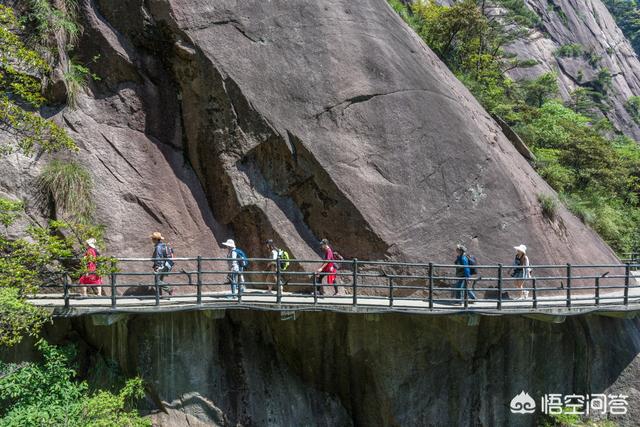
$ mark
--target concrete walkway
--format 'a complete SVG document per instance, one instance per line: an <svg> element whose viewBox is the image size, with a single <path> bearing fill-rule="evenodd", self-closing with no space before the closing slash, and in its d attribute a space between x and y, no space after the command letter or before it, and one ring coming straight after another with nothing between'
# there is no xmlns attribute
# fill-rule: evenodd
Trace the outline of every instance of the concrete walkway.
<svg viewBox="0 0 640 427"><path fill-rule="evenodd" d="M75 296L70 296L68 309L61 294L41 294L29 299L33 304L50 309L55 316L65 317L95 314L162 312L222 309L246 309L288 312L305 311L327 311L357 313L371 313L400 312L433 315L460 313L487 315L537 315L560 317L591 313L598 313L620 317L634 317L640 310L640 286L630 286L627 305L624 304L624 295L623 290L612 292L601 292L599 306L593 293L584 294L578 289L574 289L571 298L571 307L566 306L566 292L553 296L538 296L536 308L532 299L522 300L503 300L499 309L495 300L480 300L467 306L443 299L435 300L431 309L428 301L416 298L394 298L392 304L389 298L372 296L358 296L355 306L352 295L324 296L319 295L316 302L313 295L284 292L278 305L276 293L269 293L259 290L248 290L243 293L241 301L225 292L206 293L202 295L201 304L197 304L196 295L177 295L161 298L157 306L155 296L133 297L117 296L116 307L112 307L111 297L100 297L94 296L81 299Z"/></svg>

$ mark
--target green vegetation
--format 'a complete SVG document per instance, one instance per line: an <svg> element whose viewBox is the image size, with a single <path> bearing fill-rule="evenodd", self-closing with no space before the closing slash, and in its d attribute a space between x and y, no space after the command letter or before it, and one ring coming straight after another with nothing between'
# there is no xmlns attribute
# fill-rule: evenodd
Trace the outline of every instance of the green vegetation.
<svg viewBox="0 0 640 427"><path fill-rule="evenodd" d="M88 67L76 63L71 60L68 65L68 70L64 75L65 84L67 88L67 102L70 108L75 108L77 105L77 99L78 95L88 84L90 79L99 80L99 77L91 72Z"/></svg>
<svg viewBox="0 0 640 427"><path fill-rule="evenodd" d="M632 96L625 102L625 108L630 115L636 123L640 124L640 96Z"/></svg>
<svg viewBox="0 0 640 427"><path fill-rule="evenodd" d="M561 57L581 57L584 53L584 49L581 44L574 43L570 43L572 44L567 44L563 45L555 51L555 55Z"/></svg>
<svg viewBox="0 0 640 427"><path fill-rule="evenodd" d="M76 372L69 366L72 360L73 348L57 348L40 339L36 346L43 356L43 363L27 363L19 365L0 363L0 424L7 427L17 426L92 426L115 427L125 426L132 427L152 426L150 420L143 419L134 408L133 404L144 396L144 391L141 378L130 379L121 390L115 394L105 391L90 392L87 383L75 380Z"/></svg>
<svg viewBox="0 0 640 427"><path fill-rule="evenodd" d="M552 221L555 220L557 209L557 204L555 198L551 196L543 194L538 194L537 197L542 209L543 215Z"/></svg>
<svg viewBox="0 0 640 427"><path fill-rule="evenodd" d="M508 17L512 22L518 25L529 28L533 28L539 25L540 19L538 15L526 5L525 0L496 0L497 4L505 8L509 12Z"/></svg>
<svg viewBox="0 0 640 427"><path fill-rule="evenodd" d="M604 0L604 3L615 19L617 24L631 44L637 54L640 55L640 6L636 0Z"/></svg>
<svg viewBox="0 0 640 427"><path fill-rule="evenodd" d="M95 207L92 200L93 179L86 168L77 162L70 161L52 160L44 169L40 175L37 182L39 189L44 197L54 203L58 216L78 223L85 224L91 221Z"/></svg>
<svg viewBox="0 0 640 427"><path fill-rule="evenodd" d="M610 123L602 118L602 111L607 108L605 94L610 89L612 76L607 68L601 69L591 88L577 89L567 106L558 100L557 77L550 72L532 80L514 81L505 76L505 71L527 62L515 60L503 52L503 45L527 34L506 22L499 22L483 13L482 5L472 0L466 0L447 7L424 1L405 6L396 1L391 2L394 8L472 92L488 111L501 117L520 135L537 157L536 169L559 194L562 201L586 223L593 227L616 251L625 252L630 250L635 232L640 227L640 150L636 142L615 134ZM540 202L546 217L555 218L555 201L542 198ZM578 54L577 46L563 47L559 54Z"/></svg>
<svg viewBox="0 0 640 427"><path fill-rule="evenodd" d="M46 152L62 149L75 149L75 144L68 136L65 131L51 121L44 119L32 110L43 105L44 99L41 94L41 81L49 70L49 66L37 52L26 47L20 37L21 28L12 9L0 4L0 130L7 132L15 143L4 143L0 148L0 155L18 150L31 155L38 149Z"/></svg>
<svg viewBox="0 0 640 427"><path fill-rule="evenodd" d="M56 2L54 6L50 0L27 0L28 10L21 22L30 30L30 44L45 49L51 58L55 57L60 48L70 52L77 40L81 32L81 28L77 22L77 16L78 0L61 0Z"/></svg>
<svg viewBox="0 0 640 427"><path fill-rule="evenodd" d="M546 415L540 420L539 425L541 427L617 427L618 424L612 421L604 420L595 421L582 418L578 415L564 412L560 414L556 414Z"/></svg>

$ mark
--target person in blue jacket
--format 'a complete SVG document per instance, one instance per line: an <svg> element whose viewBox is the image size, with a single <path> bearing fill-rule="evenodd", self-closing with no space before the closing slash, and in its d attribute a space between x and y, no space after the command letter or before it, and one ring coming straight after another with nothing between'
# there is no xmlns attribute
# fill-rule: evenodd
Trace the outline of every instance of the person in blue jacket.
<svg viewBox="0 0 640 427"><path fill-rule="evenodd" d="M461 301L463 298L463 290L467 289L469 299L476 300L476 295L472 289L468 289L468 285L471 275L471 271L469 259L466 253L467 251L463 245L457 245L456 250L457 256L455 264L461 266L456 269L456 277L459 278L456 284L457 289L454 293L455 299Z"/></svg>

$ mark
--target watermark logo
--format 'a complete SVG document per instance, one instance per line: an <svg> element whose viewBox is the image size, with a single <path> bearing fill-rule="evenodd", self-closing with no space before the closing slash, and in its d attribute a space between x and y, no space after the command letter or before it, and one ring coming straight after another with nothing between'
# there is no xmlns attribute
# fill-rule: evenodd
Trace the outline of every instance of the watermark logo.
<svg viewBox="0 0 640 427"><path fill-rule="evenodd" d="M513 398L510 403L510 408L512 413L525 414L530 414L535 412L536 408L536 404L534 399L527 393L523 390Z"/></svg>
<svg viewBox="0 0 640 427"><path fill-rule="evenodd" d="M598 414L623 415L627 413L628 409L628 396L620 394L616 395L612 394L587 394L585 395L573 394L564 395L556 393L544 394L540 399L540 409L541 413L549 415L569 414L572 415L591 415ZM533 414L536 410L536 402L528 393L523 390L512 399L510 403L510 409L513 414Z"/></svg>

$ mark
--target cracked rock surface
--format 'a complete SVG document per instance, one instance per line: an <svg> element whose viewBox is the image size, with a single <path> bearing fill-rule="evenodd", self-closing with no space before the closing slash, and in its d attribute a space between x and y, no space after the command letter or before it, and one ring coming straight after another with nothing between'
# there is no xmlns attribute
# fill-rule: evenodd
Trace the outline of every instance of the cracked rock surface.
<svg viewBox="0 0 640 427"><path fill-rule="evenodd" d="M345 256L374 259L451 261L454 244L467 243L483 263L511 262L512 246L525 242L531 249L531 262L615 262L614 253L590 230L560 206L555 221L543 217L537 194L554 194L502 134L499 127L443 65L382 0L367 0L357 4L334 0L320 2L136 1L86 0L81 4L85 30L79 49L87 58L101 55L94 67L102 77L80 101L80 109L58 113L83 149L82 160L90 165L98 183L99 219L107 224L109 253L121 255L147 254L149 230L161 229L175 245L178 255L222 255L217 243L231 236L252 256L264 256L261 240L273 238L296 258L317 258L317 239L328 237Z"/></svg>

